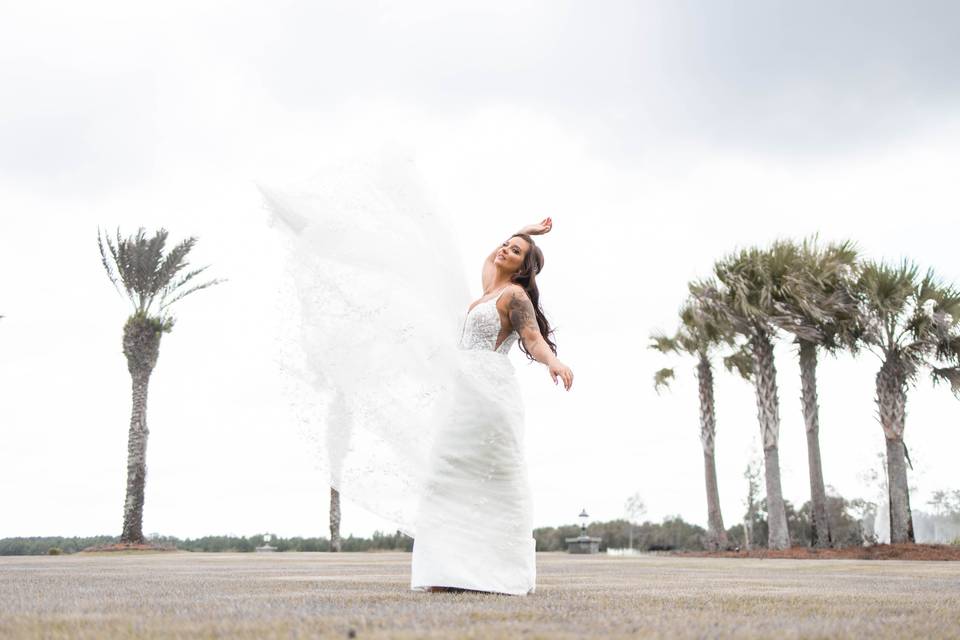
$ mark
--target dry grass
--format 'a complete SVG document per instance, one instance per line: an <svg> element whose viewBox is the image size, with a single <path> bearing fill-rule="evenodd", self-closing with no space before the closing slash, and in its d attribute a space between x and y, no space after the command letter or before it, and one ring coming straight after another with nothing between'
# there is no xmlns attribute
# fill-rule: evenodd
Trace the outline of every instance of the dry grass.
<svg viewBox="0 0 960 640"><path fill-rule="evenodd" d="M958 637L960 633L960 564L944 562L825 560L813 563L799 560L539 555L538 593L525 598L475 594L422 594L408 591L409 554L228 554L153 553L0 558L0 637L87 638L221 637L258 638L364 638L443 638L728 637L833 638Z"/></svg>
<svg viewBox="0 0 960 640"><path fill-rule="evenodd" d="M804 546L796 546L783 550L758 549L750 551L688 552L678 552L672 555L684 557L708 557L747 558L808 559L812 560L825 559L890 560L955 561L960 561L960 545L910 544L879 544L866 547L852 547L816 549Z"/></svg>

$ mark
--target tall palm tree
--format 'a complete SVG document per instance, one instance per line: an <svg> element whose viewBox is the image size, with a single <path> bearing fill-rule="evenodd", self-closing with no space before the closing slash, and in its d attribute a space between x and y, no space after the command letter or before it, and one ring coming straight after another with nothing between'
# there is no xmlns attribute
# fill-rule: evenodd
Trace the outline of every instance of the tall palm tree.
<svg viewBox="0 0 960 640"><path fill-rule="evenodd" d="M746 348L752 360L751 380L755 388L763 449L769 532L768 547L774 549L784 549L791 546L780 479L779 450L779 404L774 357L774 340L777 334L777 325L773 319L779 313L773 302L782 297L781 291L786 285L788 277L793 273L798 259L797 248L792 243L775 242L770 249L749 248L730 255L715 264L714 271L719 284L701 286L695 294L711 312L723 318L731 328L746 339Z"/></svg>
<svg viewBox="0 0 960 640"><path fill-rule="evenodd" d="M124 325L122 346L132 380L132 407L128 438L127 481L121 542L133 544L145 542L142 527L146 466L145 462L148 431L146 418L148 383L158 358L161 335L172 331L175 319L168 313L169 306L188 295L223 281L215 280L197 284L194 279L208 267L185 271L180 275L189 265L186 258L198 239L192 237L184 240L164 255L164 247L169 233L162 228L151 238L146 237L142 227L133 236L122 238L118 229L115 241L98 229L98 243L103 265L113 286L128 298L134 310Z"/></svg>
<svg viewBox="0 0 960 640"><path fill-rule="evenodd" d="M821 247L814 236L795 248L797 260L792 272L787 274L783 287L774 288L775 298L772 303L776 313L770 317L778 327L794 335L798 350L801 378L801 396L808 450L808 465L812 512L812 544L817 547L828 547L832 544L819 441L819 413L816 376L818 350L822 348L831 354L844 347L855 350L858 327L857 304L853 291L857 253L851 242L831 243Z"/></svg>
<svg viewBox="0 0 960 640"><path fill-rule="evenodd" d="M651 348L666 354L674 353L690 355L697 359L696 372L700 405L700 437L703 452L707 501L708 523L707 548L713 551L726 548L728 543L721 512L715 462L715 435L716 429L713 373L711 357L720 346L733 344L733 336L718 318L710 314L693 299L682 307L680 314L680 327L672 337L659 332L651 335ZM655 388L668 387L675 374L673 368L665 368L656 372L654 378Z"/></svg>
<svg viewBox="0 0 960 640"><path fill-rule="evenodd" d="M914 542L906 467L908 460L904 443L905 411L908 388L917 382L921 369L928 369L935 382L944 381L949 383L954 394L960 397L960 290L940 282L931 270L921 277L917 265L905 260L899 264L871 261L862 265L857 288L864 327L863 341L882 361L876 377L876 399L881 426L885 435L890 521L890 538L893 543Z"/></svg>

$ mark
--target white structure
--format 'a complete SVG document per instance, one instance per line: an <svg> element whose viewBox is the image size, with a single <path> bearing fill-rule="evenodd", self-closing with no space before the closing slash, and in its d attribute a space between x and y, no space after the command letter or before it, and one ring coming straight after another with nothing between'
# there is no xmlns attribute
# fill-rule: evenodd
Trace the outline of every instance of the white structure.
<svg viewBox="0 0 960 640"><path fill-rule="evenodd" d="M581 519L581 535L577 537L565 539L568 545L568 553L583 554L593 554L598 553L601 538L587 536L586 531L588 514L584 508L579 516Z"/></svg>
<svg viewBox="0 0 960 640"><path fill-rule="evenodd" d="M265 543L261 546L255 548L256 552L275 552L277 551L276 547L271 546L269 543L273 537L269 534L265 534L263 538Z"/></svg>

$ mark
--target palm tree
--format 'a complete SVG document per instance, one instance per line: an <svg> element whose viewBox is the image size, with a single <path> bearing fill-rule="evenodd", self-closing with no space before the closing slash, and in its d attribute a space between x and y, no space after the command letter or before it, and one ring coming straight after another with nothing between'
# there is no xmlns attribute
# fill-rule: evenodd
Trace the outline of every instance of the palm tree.
<svg viewBox="0 0 960 640"><path fill-rule="evenodd" d="M720 505L715 460L715 409L713 375L711 356L720 346L733 344L732 335L718 318L710 314L693 298L680 311L681 324L674 336L670 337L662 333L654 333L651 337L651 348L666 354L674 353L691 355L697 359L696 371L700 405L700 437L703 451L707 500L708 524L707 547L711 550L725 549L728 545ZM654 378L655 388L667 387L675 375L673 369L665 368L656 372Z"/></svg>
<svg viewBox="0 0 960 640"><path fill-rule="evenodd" d="M341 516L340 507L340 498L339 491L333 487L330 487L330 507L329 512L330 544L330 551L339 553L342 549L342 542L340 532L340 520Z"/></svg>
<svg viewBox="0 0 960 640"><path fill-rule="evenodd" d="M769 532L768 547L774 549L784 549L791 546L781 486L778 443L779 439L779 405L774 357L774 339L778 330L773 318L779 314L773 302L782 298L782 292L798 261L797 248L791 243L777 242L769 249L750 248L728 256L715 264L714 269L719 285L707 284L699 288L695 294L704 306L727 323L735 331L746 339L745 347L752 361L751 379L755 388L763 449Z"/></svg>
<svg viewBox="0 0 960 640"><path fill-rule="evenodd" d="M832 543L819 442L819 413L816 377L818 351L821 347L831 354L844 347L856 350L857 306L853 290L857 253L851 242L833 243L820 247L815 236L796 248L797 263L792 273L788 273L783 286L775 289L776 297L772 303L776 312L771 318L778 327L794 335L798 350L801 377L802 403L808 450L808 465L812 512L812 544L817 547L829 547Z"/></svg>
<svg viewBox="0 0 960 640"><path fill-rule="evenodd" d="M162 228L151 238L147 239L141 227L136 234L123 239L118 229L115 241L98 229L98 243L103 265L114 287L129 299L134 310L124 325L122 344L132 382L132 406L128 440L127 482L121 542L130 544L143 543L142 523L146 468L145 461L148 432L146 418L147 395L149 380L158 358L160 339L163 333L171 332L175 320L168 312L169 306L188 295L222 281L216 279L197 285L194 279L208 267L190 270L177 277L189 264L185 259L196 242L196 238L188 238L163 255L168 232Z"/></svg>
<svg viewBox="0 0 960 640"><path fill-rule="evenodd" d="M960 289L939 282L932 271L920 278L918 266L906 260L897 265L881 262L868 262L862 266L857 288L864 329L862 340L882 361L876 377L876 399L881 426L885 437L890 520L890 538L892 543L914 542L906 468L908 458L904 441L905 411L908 388L916 383L921 369L928 368L935 382L944 381L949 383L954 394L960 397Z"/></svg>

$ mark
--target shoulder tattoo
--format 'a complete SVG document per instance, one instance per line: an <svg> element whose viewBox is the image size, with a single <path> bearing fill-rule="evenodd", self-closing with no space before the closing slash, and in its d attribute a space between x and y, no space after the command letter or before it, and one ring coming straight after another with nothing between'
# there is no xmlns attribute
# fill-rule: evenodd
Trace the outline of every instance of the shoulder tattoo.
<svg viewBox="0 0 960 640"><path fill-rule="evenodd" d="M514 329L521 333L526 329L531 329L539 331L534 308L529 298L524 291L521 289L512 291L508 303L508 316Z"/></svg>

